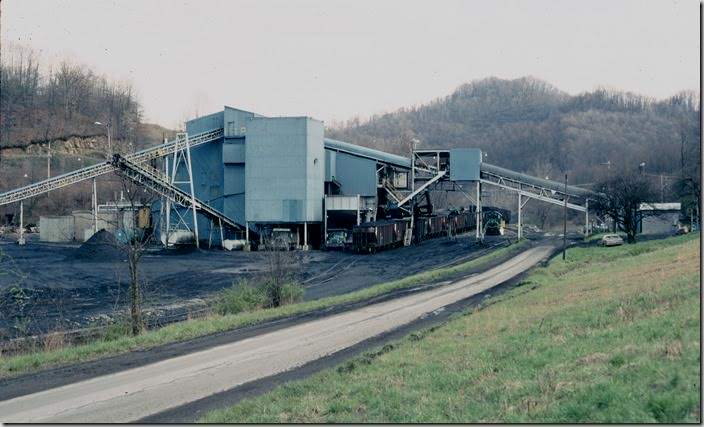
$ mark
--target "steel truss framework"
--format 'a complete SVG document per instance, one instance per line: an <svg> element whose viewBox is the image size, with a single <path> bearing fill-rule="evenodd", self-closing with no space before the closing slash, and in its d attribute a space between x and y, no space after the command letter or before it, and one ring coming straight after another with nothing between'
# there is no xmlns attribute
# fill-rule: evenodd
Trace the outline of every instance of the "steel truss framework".
<svg viewBox="0 0 704 427"><path fill-rule="evenodd" d="M587 212L587 207L577 204L568 202L572 198L578 198L575 196L571 196L562 192L537 186L532 184L508 178L488 172L482 171L480 183L496 186L508 190L513 191L523 196L558 205L565 206L565 197L567 200L567 208L582 212ZM584 199L585 204L588 203L586 199Z"/></svg>
<svg viewBox="0 0 704 427"><path fill-rule="evenodd" d="M87 167L48 179L0 194L0 206L34 197L48 192L115 171L115 166L109 162L105 162ZM172 154L183 147L185 135L181 135L174 140L162 145L150 148L123 157L135 164L140 164ZM188 139L191 148L216 140L223 137L223 128L198 134Z"/></svg>
<svg viewBox="0 0 704 427"><path fill-rule="evenodd" d="M115 155L112 164L118 171L121 174L133 181L168 199L171 202L190 209L194 209L202 213L211 221L216 221L229 226L237 230L243 230L242 226L230 219L221 212L195 197L191 194L182 190L169 182L168 176L153 168L143 165L139 165L125 157Z"/></svg>
<svg viewBox="0 0 704 427"><path fill-rule="evenodd" d="M455 182L449 180L449 170L452 166L449 162L449 150L427 149L414 151L412 156L411 175L413 183L410 191L404 196L399 196L398 192L387 189L400 206L407 204L413 205L415 198L427 191L436 190L459 191L477 207L477 224L481 224L481 184L490 185L514 192L518 195L518 238L522 237L522 210L530 199L534 199L544 202L562 206L577 211L585 213L586 231L589 234L589 196L587 191L579 194L572 194L569 187L566 192L560 190L558 185L542 186L531 179L521 180L515 173L500 174L501 168L489 167L480 169L480 179L471 183L476 186L476 196L472 197L469 192L465 191L463 184ZM481 238L479 225L477 229L477 238ZM421 186L416 189L415 182L422 182Z"/></svg>

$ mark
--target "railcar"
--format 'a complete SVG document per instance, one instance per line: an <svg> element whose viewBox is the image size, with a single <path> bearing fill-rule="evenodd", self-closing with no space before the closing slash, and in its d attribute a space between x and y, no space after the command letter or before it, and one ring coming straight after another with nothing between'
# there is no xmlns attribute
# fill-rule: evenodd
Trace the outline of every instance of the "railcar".
<svg viewBox="0 0 704 427"><path fill-rule="evenodd" d="M355 252L374 253L384 249L403 246L406 231L410 225L409 219L397 219L395 220L384 220L365 223L354 227L352 233L352 247ZM473 230L476 226L476 214L468 209L461 211L452 211L431 216L420 216L415 219L413 234L413 238L416 243L425 240L450 234L454 235Z"/></svg>
<svg viewBox="0 0 704 427"><path fill-rule="evenodd" d="M352 233L352 241L353 249L358 252L363 252L374 253L380 250L396 247L403 246L405 235L410 222L406 219L399 220L383 220L365 223L354 227Z"/></svg>

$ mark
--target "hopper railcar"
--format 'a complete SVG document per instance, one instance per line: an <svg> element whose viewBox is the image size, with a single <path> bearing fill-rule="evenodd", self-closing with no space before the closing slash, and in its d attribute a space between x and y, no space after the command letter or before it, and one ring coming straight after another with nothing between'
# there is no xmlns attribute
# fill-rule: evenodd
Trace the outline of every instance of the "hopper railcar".
<svg viewBox="0 0 704 427"><path fill-rule="evenodd" d="M352 233L352 241L353 249L357 252L375 253L379 250L402 246L404 242L404 238L409 225L409 220L405 219L397 220L386 220L364 223L354 227Z"/></svg>

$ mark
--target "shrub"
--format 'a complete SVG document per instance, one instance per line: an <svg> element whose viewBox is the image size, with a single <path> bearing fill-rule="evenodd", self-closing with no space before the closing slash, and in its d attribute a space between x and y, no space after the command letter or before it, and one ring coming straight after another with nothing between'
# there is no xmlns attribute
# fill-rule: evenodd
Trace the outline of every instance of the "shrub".
<svg viewBox="0 0 704 427"><path fill-rule="evenodd" d="M266 308L273 308L301 301L303 296L303 288L298 282L285 282L278 284L268 279L262 286L266 299Z"/></svg>
<svg viewBox="0 0 704 427"><path fill-rule="evenodd" d="M215 306L216 311L220 314L234 314L246 311L251 311L265 306L267 301L267 295L261 287L257 287L250 285L246 280L241 280L232 286L223 290Z"/></svg>
<svg viewBox="0 0 704 427"><path fill-rule="evenodd" d="M303 287L299 283L295 282L285 283L281 288L281 305L293 304L302 300L304 292Z"/></svg>
<svg viewBox="0 0 704 427"><path fill-rule="evenodd" d="M52 332L45 335L42 340L42 345L43 351L51 351L58 350L62 348L66 345L66 339L65 334L61 329L56 331Z"/></svg>
<svg viewBox="0 0 704 427"><path fill-rule="evenodd" d="M132 332L130 320L125 316L120 316L115 319L115 321L107 324L104 328L102 337L104 341L113 341L122 338L126 336L130 336Z"/></svg>

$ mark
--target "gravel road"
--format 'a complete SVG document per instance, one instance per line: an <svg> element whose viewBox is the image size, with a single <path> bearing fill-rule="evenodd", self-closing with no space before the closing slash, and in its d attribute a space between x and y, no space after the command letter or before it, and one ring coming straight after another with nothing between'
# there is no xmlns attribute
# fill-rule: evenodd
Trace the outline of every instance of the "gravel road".
<svg viewBox="0 0 704 427"><path fill-rule="evenodd" d="M0 416L4 422L130 422L215 394L255 380L293 369L306 363L342 350L369 338L405 325L427 314L491 288L513 278L547 258L553 249L550 245L541 245L528 250L486 272L468 277L446 286L319 319L212 348L147 365L23 396L0 402Z"/></svg>

